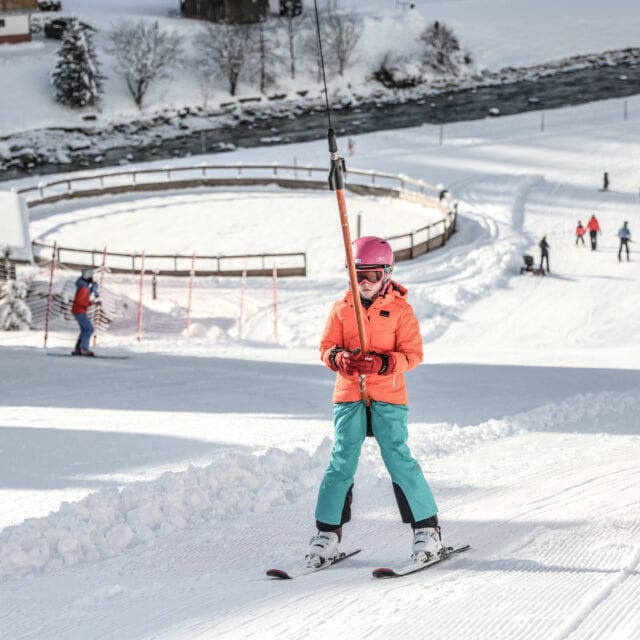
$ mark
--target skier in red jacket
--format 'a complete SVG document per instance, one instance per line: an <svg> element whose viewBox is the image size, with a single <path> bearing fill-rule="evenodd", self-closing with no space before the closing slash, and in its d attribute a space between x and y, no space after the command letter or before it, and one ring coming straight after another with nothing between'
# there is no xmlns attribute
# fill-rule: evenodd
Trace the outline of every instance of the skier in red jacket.
<svg viewBox="0 0 640 640"><path fill-rule="evenodd" d="M597 246L597 234L601 232L599 223L594 213L589 220L587 224L586 228L589 232L591 244L591 250L596 250Z"/></svg>
<svg viewBox="0 0 640 640"><path fill-rule="evenodd" d="M580 220L578 223L576 229L576 243L575 241L576 247L580 241L584 247L585 245L584 237L585 231L585 229Z"/></svg>
<svg viewBox="0 0 640 640"><path fill-rule="evenodd" d="M94 356L94 352L89 349L89 344L94 328L92 323L87 314L88 307L98 302L92 301L91 296L98 298L98 287L97 283L93 281L93 269L85 269L75 283L76 287L76 292L71 310L75 317L80 327L80 333L74 350L71 355Z"/></svg>

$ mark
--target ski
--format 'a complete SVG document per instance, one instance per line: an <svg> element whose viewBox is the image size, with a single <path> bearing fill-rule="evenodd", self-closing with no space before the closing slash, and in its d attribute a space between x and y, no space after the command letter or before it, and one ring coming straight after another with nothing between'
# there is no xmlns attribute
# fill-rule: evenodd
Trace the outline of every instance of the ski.
<svg viewBox="0 0 640 640"><path fill-rule="evenodd" d="M71 352L67 353L47 352L46 354L47 356L66 357L74 357L86 359L93 359L91 358L100 359L128 359L129 356L125 355L112 355L94 354L94 356L82 356Z"/></svg>
<svg viewBox="0 0 640 640"><path fill-rule="evenodd" d="M357 548L345 552L341 552L332 560L326 562L318 567L310 568L311 567L302 566L291 571L284 570L275 568L267 570L266 575L271 578L283 580L284 579L292 579L313 573L327 568L355 555L361 551L361 549Z"/></svg>
<svg viewBox="0 0 640 640"><path fill-rule="evenodd" d="M470 549L470 544L456 548L452 547L446 547L440 555L423 564L419 564L412 562L396 569L383 567L372 570L373 577L378 578L393 578L405 576L425 569L435 565L447 559L456 554L465 552Z"/></svg>

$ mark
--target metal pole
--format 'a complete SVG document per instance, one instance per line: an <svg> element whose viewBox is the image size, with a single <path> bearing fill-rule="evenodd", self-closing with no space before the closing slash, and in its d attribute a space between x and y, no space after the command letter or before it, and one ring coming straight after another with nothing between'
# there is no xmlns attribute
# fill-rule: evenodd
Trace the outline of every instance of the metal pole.
<svg viewBox="0 0 640 640"><path fill-rule="evenodd" d="M364 324L362 306L358 286L348 219L344 190L344 174L346 170L343 159L339 157L336 138L334 130L330 128L328 132L328 139L331 163L331 168L329 178L329 185L331 189L336 191L339 212L346 258L346 262L348 269L350 286L361 352L367 353L368 349ZM371 404L366 391L366 376L360 376L359 385L362 400L367 407Z"/></svg>
<svg viewBox="0 0 640 640"><path fill-rule="evenodd" d="M100 326L101 314L101 305L94 305L94 319L95 331L93 335L93 346L95 347L97 343L97 337L99 330ZM103 291L103 287L106 261L107 247L105 246L103 250L102 257L100 277L98 292L99 295L102 295Z"/></svg>
<svg viewBox="0 0 640 640"><path fill-rule="evenodd" d="M187 305L186 324L185 331L188 333L190 325L190 321L192 300L193 283L194 279L195 271L195 264L196 256L195 251L192 255L192 259L191 263L189 283L188 290L188 300Z"/></svg>
<svg viewBox="0 0 640 640"><path fill-rule="evenodd" d="M277 344L278 341L278 311L277 288L277 268L274 262L272 270L272 279L273 301L274 323L274 339Z"/></svg>
<svg viewBox="0 0 640 640"><path fill-rule="evenodd" d="M137 322L137 342L141 341L142 333L142 314L143 310L142 305L143 293L144 273L145 251L143 251L141 255L141 266L140 270L139 291L139 300Z"/></svg>

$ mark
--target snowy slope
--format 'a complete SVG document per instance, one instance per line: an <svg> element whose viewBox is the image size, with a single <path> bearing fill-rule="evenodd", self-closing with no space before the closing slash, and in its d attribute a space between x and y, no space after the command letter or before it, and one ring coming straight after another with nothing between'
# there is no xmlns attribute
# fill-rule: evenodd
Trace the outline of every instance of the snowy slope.
<svg viewBox="0 0 640 640"><path fill-rule="evenodd" d="M396 171L446 184L461 201L460 229L446 249L396 268L397 279L409 286L425 340L425 364L410 374L411 448L423 466L439 503L444 535L448 543L471 543L472 551L441 566L398 582L376 582L369 576L373 567L404 561L409 553L410 533L397 516L392 492L375 443L366 442L357 479L353 521L345 530L345 543L362 546L362 554L325 572L292 582L269 583L263 570L301 558L313 529L313 503L330 448L332 375L317 360L316 342L329 304L345 286L339 246L329 250L324 267L305 280L282 283L278 296L282 311L280 343L269 342L260 323L248 326L244 339L235 338L236 288L221 280L210 294L208 312L220 329L192 337L149 331L141 343L115 326L101 338L102 351L130 352L127 361L90 361L43 356L41 334L0 334L5 375L0 383L0 521L0 637L15 639L155 639L384 637L505 638L637 638L640 632L638 567L640 563L640 507L636 496L640 470L638 331L634 310L640 302L640 264L632 244L632 262L617 263L615 232L625 218L637 234L639 204L633 154L640 136L640 119L621 120L621 100L557 112L543 135L529 115L457 126L440 148L430 127L362 136L357 142L357 167ZM226 154L225 160L326 159L323 143ZM551 277L518 276L522 252L538 255L535 243L543 232L551 242ZM573 225L592 211L598 212L604 230L596 253L574 245ZM119 224L124 243L145 219L144 197ZM54 208L32 224L39 234L67 233ZM101 217L88 215L93 203L77 204L77 229L92 237ZM308 231L320 236L338 222L334 199L327 194L327 213ZM279 230L283 248L296 243L301 230L291 223ZM52 346L63 350L74 340L71 331L55 333ZM601 172L609 169L613 191L599 194ZM265 198L264 216L276 215L278 205ZM155 231L147 223L143 232L152 244ZM181 202L168 199L179 220Z"/></svg>
<svg viewBox="0 0 640 640"><path fill-rule="evenodd" d="M446 186L460 201L460 228L445 249L396 268L396 279L409 287L425 343L425 364L409 374L411 447L435 492L446 542L472 544L470 553L396 583L373 581L370 569L407 559L411 534L397 516L393 494L375 443L366 441L357 478L352 522L345 530L345 544L362 546L362 553L341 565L298 581L271 583L263 570L300 559L313 532L314 497L331 449L331 374L318 362L317 343L330 303L346 288L335 198L316 194L198 192L79 201L34 210L30 233L43 239L152 250L206 246L309 251L310 277L279 282L278 340L274 340L270 281L248 282L245 319L240 330L238 280L197 279L192 331L184 334L185 290L162 280L159 300L146 302L144 339L135 341L135 309L99 336L99 353L129 353L127 360L85 360L44 356L42 332L0 332L0 638L10 640L169 640L430 637L464 639L625 639L640 638L640 506L636 495L640 472L640 332L635 311L640 304L640 263L633 243L631 262L618 263L616 230L627 219L635 239L640 230L637 150L640 139L640 101L636 97L546 113L543 133L539 113L447 126L443 146L436 126L359 136L349 166L405 174ZM450 24L484 67L494 68L637 45L639 12L631 0L540 2L489 0L424 1L412 12L396 1L350 2L368 19L370 52L434 17ZM13 89L0 96L3 131L24 130L71 121L50 102L45 87L55 45L41 41L15 48L0 47L0 78ZM65 8L105 27L120 16L151 17L173 25L174 0L65 0ZM307 144L240 151L200 159L212 162L328 163L325 140ZM362 209L367 233L390 233L426 214L347 196L351 218ZM184 73L153 95L154 108L201 101L194 79ZM525 251L538 258L537 240L545 232L551 246L551 277L518 276ZM574 224L597 212L603 230L596 253L574 245ZM133 114L126 93L112 76L105 119ZM74 325L57 326L48 339L53 352L66 353L75 339ZM612 192L598 192L604 170L610 173ZM240 237L228 219L230 211L246 228ZM38 182L37 178L2 185L2 189ZM108 287L132 287L113 278Z"/></svg>

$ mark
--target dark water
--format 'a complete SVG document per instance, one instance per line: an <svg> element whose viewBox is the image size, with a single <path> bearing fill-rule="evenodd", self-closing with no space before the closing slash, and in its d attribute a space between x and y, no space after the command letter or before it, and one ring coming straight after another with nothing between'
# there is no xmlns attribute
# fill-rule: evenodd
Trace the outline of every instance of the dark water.
<svg viewBox="0 0 640 640"><path fill-rule="evenodd" d="M375 131L418 126L425 123L442 124L490 117L490 110L499 110L500 116L570 106L600 100L640 94L640 65L624 64L555 73L547 77L473 89L448 92L414 101L395 104L364 103L352 108L332 110L332 124L338 135L355 135ZM231 148L247 148L277 144L309 141L325 138L327 131L327 117L324 110L316 110L295 116L261 118L251 122L184 135L178 138L141 146L116 148L100 153L101 161L95 162L96 155L77 155L72 162L62 165L55 163L42 164L27 170L13 168L0 172L0 180L65 171L73 171L89 167L112 166L126 158L129 162L141 162L220 151Z"/></svg>

